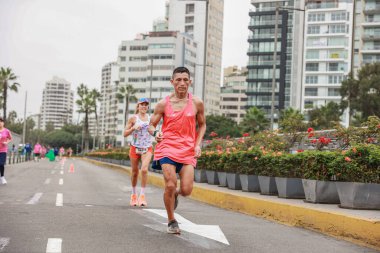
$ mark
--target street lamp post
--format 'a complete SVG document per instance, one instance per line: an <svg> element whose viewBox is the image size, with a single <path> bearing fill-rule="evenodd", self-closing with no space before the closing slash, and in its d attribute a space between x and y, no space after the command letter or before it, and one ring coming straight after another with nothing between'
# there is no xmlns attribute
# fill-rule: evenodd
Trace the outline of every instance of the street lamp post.
<svg viewBox="0 0 380 253"><path fill-rule="evenodd" d="M151 64L150 79L150 87L149 102L150 104L151 105L152 101L152 89L153 73L153 56L150 57ZM149 116L150 114L152 109L151 109L152 107L153 106L150 106L149 111Z"/></svg>

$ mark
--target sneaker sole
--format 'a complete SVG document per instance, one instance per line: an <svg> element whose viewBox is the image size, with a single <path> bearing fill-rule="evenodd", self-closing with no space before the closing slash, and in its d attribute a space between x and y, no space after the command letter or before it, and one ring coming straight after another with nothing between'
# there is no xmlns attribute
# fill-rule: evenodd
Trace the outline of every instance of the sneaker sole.
<svg viewBox="0 0 380 253"><path fill-rule="evenodd" d="M167 228L167 233L170 234L181 234L181 233L180 229L176 230L177 231L172 231L168 229Z"/></svg>

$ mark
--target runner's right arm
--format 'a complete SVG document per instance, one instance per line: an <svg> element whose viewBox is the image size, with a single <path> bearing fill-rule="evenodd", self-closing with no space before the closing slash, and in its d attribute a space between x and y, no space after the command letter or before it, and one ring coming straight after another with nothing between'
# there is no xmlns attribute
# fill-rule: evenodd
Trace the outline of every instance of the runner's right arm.
<svg viewBox="0 0 380 253"><path fill-rule="evenodd" d="M155 137L157 142L160 142L162 139L162 135L163 135L161 131L157 130L156 129L157 126L164 114L165 108L165 100L161 100L155 107L153 115L151 116L149 126L148 131L151 135Z"/></svg>
<svg viewBox="0 0 380 253"><path fill-rule="evenodd" d="M138 126L135 126L136 118L137 117L131 117L128 121L126 127L125 126L124 137L125 137L129 136L133 131L137 129Z"/></svg>

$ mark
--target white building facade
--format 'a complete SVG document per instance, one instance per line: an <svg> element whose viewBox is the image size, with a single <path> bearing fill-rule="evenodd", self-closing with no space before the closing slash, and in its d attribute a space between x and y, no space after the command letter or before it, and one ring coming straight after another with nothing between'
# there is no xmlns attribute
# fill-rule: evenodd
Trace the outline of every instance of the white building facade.
<svg viewBox="0 0 380 253"><path fill-rule="evenodd" d="M178 32L166 31L152 32L148 34L141 34L135 40L123 41L119 49L118 57L119 73L119 82L116 88L115 95L119 88L126 85L132 85L136 91L134 95L138 98L146 97L151 99L150 109L151 113L158 101L164 98L172 92L173 88L170 82L173 70L179 66L184 66L188 68L191 74L191 79L194 79L194 75L195 65L197 61L197 45L189 35ZM116 139L116 146L125 146L127 140L123 137L123 133L126 123L124 120L125 99L119 99L116 106L117 118L113 121L117 124L115 133ZM135 102L129 103L129 117L134 115L136 106Z"/></svg>
<svg viewBox="0 0 380 253"><path fill-rule="evenodd" d="M43 89L42 104L40 109L41 119L41 128L45 130L47 124L53 124L55 129L60 129L67 123L72 123L73 114L74 98L74 93L71 89L71 84L67 81L65 79L54 76L52 80L46 82L44 90Z"/></svg>
<svg viewBox="0 0 380 253"><path fill-rule="evenodd" d="M341 99L340 92L341 83L347 76L351 70L352 66L352 41L354 12L352 0L337 0L335 1L308 1L306 11L304 51L304 64L303 69L304 73L302 89L302 111L304 112L310 109L327 105L330 102L340 103ZM347 113L342 116L343 123L347 120Z"/></svg>
<svg viewBox="0 0 380 253"><path fill-rule="evenodd" d="M99 140L99 147L104 148L106 144L111 144L114 146L116 143L116 132L118 116L120 113L118 110L118 101L116 97L116 93L118 89L119 77L119 67L117 62L112 62L107 64L102 68L101 91L101 99L99 111L99 117L98 122L100 139Z"/></svg>
<svg viewBox="0 0 380 253"><path fill-rule="evenodd" d="M219 104L220 100L221 71L222 59L223 21L224 9L224 0L187 1L173 0L169 0L168 12L169 30L184 32L190 34L198 45L197 50L197 56L195 79L195 95L203 99L205 104L205 108L206 114L220 114L220 108ZM205 49L205 41L207 37L207 44ZM204 79L204 68L206 71L206 75ZM208 18L206 20L206 8Z"/></svg>

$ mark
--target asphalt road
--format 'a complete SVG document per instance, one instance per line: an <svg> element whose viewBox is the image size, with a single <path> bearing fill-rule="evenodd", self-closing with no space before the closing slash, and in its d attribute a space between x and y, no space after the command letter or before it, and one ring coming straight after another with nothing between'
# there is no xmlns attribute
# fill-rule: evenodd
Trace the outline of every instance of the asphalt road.
<svg viewBox="0 0 380 253"><path fill-rule="evenodd" d="M182 229L181 235L171 235L166 233L166 221L162 196L162 189L149 186L146 190L148 208L129 207L129 198L131 189L129 175L121 170L97 166L78 159L71 158L60 162L39 161L6 166L5 175L8 185L0 185L0 252L63 252L67 253L76 252L102 253L109 252L241 252L309 252L338 253L377 252L374 250L362 247L344 241L307 230L288 226L210 206L190 199L181 198L176 213Z"/></svg>

